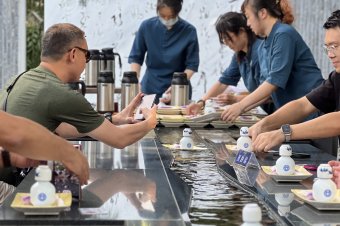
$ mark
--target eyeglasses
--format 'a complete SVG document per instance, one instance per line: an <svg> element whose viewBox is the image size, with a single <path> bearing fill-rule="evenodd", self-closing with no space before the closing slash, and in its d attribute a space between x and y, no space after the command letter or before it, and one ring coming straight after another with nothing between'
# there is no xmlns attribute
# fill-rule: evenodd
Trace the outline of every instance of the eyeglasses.
<svg viewBox="0 0 340 226"><path fill-rule="evenodd" d="M336 45L332 44L334 45L323 45L324 52L327 54L330 53L334 55L335 55L335 53L337 49L337 48L340 46Z"/></svg>
<svg viewBox="0 0 340 226"><path fill-rule="evenodd" d="M91 54L89 50L76 46L68 50L68 52L75 48L81 51L85 54L86 63L87 63L89 62L91 58Z"/></svg>

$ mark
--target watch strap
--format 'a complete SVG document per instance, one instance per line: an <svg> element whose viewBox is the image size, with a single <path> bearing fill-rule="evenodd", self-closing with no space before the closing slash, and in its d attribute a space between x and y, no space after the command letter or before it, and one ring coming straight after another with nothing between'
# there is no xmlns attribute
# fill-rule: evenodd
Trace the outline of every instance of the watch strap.
<svg viewBox="0 0 340 226"><path fill-rule="evenodd" d="M5 168L13 166L11 165L10 156L9 152L5 150L4 149L1 153L3 163L3 167Z"/></svg>

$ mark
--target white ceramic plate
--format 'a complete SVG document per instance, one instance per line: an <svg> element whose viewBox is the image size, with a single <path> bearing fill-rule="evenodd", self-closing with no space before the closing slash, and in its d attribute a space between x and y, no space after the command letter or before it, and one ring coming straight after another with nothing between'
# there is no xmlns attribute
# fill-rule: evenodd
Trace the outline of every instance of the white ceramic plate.
<svg viewBox="0 0 340 226"><path fill-rule="evenodd" d="M292 175L287 176L277 175L275 171L274 173L272 170L272 166L261 166L264 172L273 179L277 182L299 182L313 175L307 171L303 166L296 165L295 168L295 173Z"/></svg>
<svg viewBox="0 0 340 226"><path fill-rule="evenodd" d="M72 194L70 193L59 193L55 194L62 200L62 203L58 205L57 201L53 204L49 206L40 207L36 206L34 206L30 203L26 203L24 200L28 198L29 199L30 194L28 193L17 193L11 205L11 207L18 211L22 212L26 215L57 215L62 211L70 207L72 202Z"/></svg>
<svg viewBox="0 0 340 226"><path fill-rule="evenodd" d="M312 190L308 190L292 189L291 191L300 199L304 202L307 203L315 208L319 210L340 210L340 189L337 190L337 193L336 198L334 201L330 202L319 202L309 198L311 193L312 193Z"/></svg>

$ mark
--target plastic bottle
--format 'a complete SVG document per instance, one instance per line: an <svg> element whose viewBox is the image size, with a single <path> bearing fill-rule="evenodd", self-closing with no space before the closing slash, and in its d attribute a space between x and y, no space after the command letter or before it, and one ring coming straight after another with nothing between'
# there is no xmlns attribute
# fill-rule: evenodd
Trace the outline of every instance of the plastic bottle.
<svg viewBox="0 0 340 226"><path fill-rule="evenodd" d="M242 127L240 130L240 136L237 140L237 150L252 151L252 142L248 132L248 127Z"/></svg>
<svg viewBox="0 0 340 226"><path fill-rule="evenodd" d="M279 175L293 175L295 172L295 163L293 159L291 157L292 153L292 149L290 145L284 144L280 146L279 153L281 157L276 161L276 173Z"/></svg>
<svg viewBox="0 0 340 226"><path fill-rule="evenodd" d="M205 101L204 114L206 114L215 113L216 111L216 109L214 107L214 103L212 99L209 99Z"/></svg>
<svg viewBox="0 0 340 226"><path fill-rule="evenodd" d="M33 184L30 190L30 197L31 203L35 206L47 206L51 205L55 202L56 198L56 191L55 186L51 183L50 182L52 174L50 169L49 166L45 165L41 165L37 167L35 177L36 182Z"/></svg>
<svg viewBox="0 0 340 226"><path fill-rule="evenodd" d="M337 190L336 185L332 180L333 175L331 166L327 164L322 164L318 167L317 172L317 180L314 182L313 187L313 197L316 201L321 202L328 202L332 201L336 198L336 194Z"/></svg>
<svg viewBox="0 0 340 226"><path fill-rule="evenodd" d="M194 145L193 140L191 136L192 134L192 130L189 128L185 128L183 131L183 136L181 140L180 141L180 148L183 149L192 149Z"/></svg>
<svg viewBox="0 0 340 226"><path fill-rule="evenodd" d="M245 205L242 211L242 219L244 223L240 226L262 226L262 224L260 223L262 219L262 215L260 207L255 203L251 203Z"/></svg>

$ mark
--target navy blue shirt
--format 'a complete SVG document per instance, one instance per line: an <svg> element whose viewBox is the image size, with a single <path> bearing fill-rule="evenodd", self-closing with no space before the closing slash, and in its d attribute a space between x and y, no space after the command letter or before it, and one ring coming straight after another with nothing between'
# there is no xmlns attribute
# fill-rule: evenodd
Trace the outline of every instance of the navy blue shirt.
<svg viewBox="0 0 340 226"><path fill-rule="evenodd" d="M260 77L261 83L265 81L279 88L272 94L272 98L275 105L276 109L291 101L304 96L322 83L323 79L320 71L309 48L300 35L292 26L278 22L273 27L271 32L267 38L259 45L258 54L260 65L261 75Z"/></svg>
<svg viewBox="0 0 340 226"><path fill-rule="evenodd" d="M252 44L251 49L243 59L239 63L237 60L237 54L235 53L232 59L230 64L225 70L222 74L223 75L219 78L219 82L226 85L230 85L237 86L241 76L248 91L253 92L260 84L260 70L258 58L258 48L262 40L258 39Z"/></svg>
<svg viewBox="0 0 340 226"><path fill-rule="evenodd" d="M147 67L141 83L142 92L148 94L156 94L160 95L164 92L171 86L171 82L174 72L182 72L187 69L197 72L199 64L199 47L197 35L195 27L184 20L180 18L176 24L169 30L160 22L159 17L154 17L143 21L136 35L128 60L129 63L136 63L142 65L144 61L145 55L147 53L145 62Z"/></svg>

